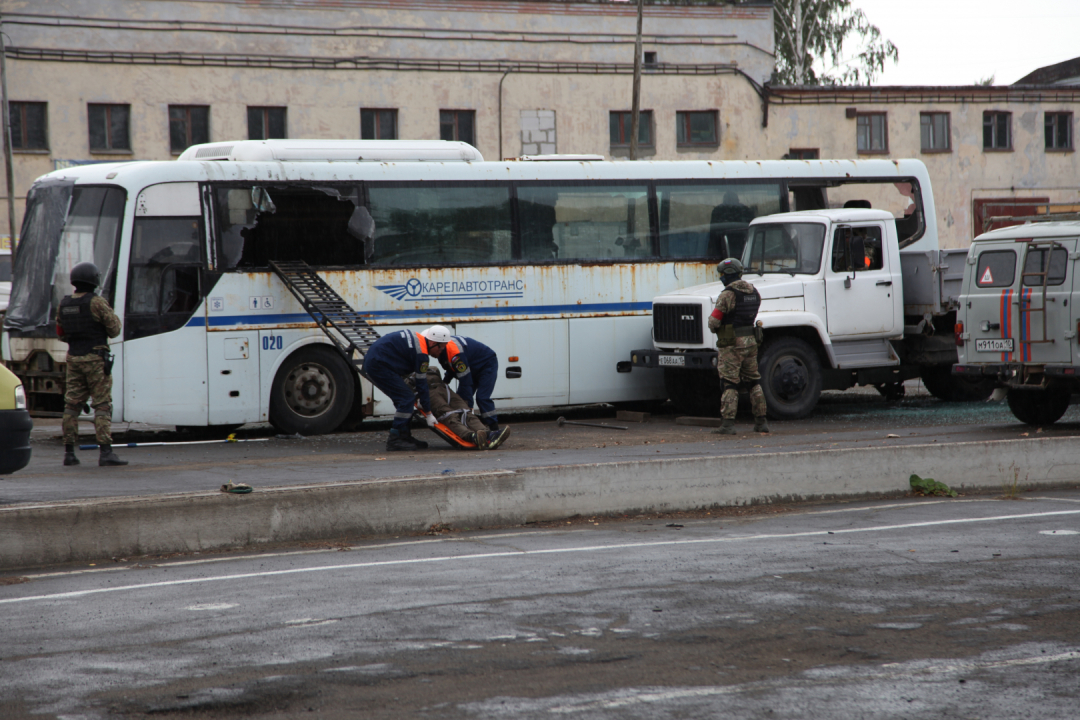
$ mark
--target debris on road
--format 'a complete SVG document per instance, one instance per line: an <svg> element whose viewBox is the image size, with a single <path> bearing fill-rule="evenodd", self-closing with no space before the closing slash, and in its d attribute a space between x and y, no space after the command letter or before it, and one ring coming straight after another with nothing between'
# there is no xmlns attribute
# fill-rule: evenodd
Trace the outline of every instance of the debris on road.
<svg viewBox="0 0 1080 720"><path fill-rule="evenodd" d="M244 494L251 493L253 489L250 485L243 483L235 483L231 481L221 486L221 492L236 494Z"/></svg>
<svg viewBox="0 0 1080 720"><path fill-rule="evenodd" d="M565 419L565 417L560 416L556 422L558 426L569 425L575 425L610 429L627 430L628 428L624 426L616 426L604 424L569 421Z"/></svg>
<svg viewBox="0 0 1080 720"><path fill-rule="evenodd" d="M616 419L620 421L642 423L648 422L650 418L650 413L646 412L642 412L622 410L618 410L616 413Z"/></svg>

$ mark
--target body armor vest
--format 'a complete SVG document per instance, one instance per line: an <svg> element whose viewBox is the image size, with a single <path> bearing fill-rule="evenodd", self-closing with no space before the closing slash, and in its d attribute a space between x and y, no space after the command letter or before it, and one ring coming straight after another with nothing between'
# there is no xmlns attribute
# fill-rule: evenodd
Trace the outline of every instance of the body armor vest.
<svg viewBox="0 0 1080 720"><path fill-rule="evenodd" d="M735 293L736 301L736 306L734 311L725 315L721 324L730 324L737 328L753 326L761 303L761 298L756 289L748 294L735 288L727 288Z"/></svg>
<svg viewBox="0 0 1080 720"><path fill-rule="evenodd" d="M108 336L105 326L92 317L90 305L95 295L91 293L86 293L80 297L66 296L60 303L57 319L64 332L63 340L69 344L68 354L75 357L91 354L95 346L108 345Z"/></svg>

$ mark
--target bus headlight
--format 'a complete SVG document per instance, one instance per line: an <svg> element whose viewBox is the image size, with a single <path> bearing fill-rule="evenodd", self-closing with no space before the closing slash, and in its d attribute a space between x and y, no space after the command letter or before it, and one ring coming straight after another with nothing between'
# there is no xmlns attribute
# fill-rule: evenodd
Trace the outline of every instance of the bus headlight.
<svg viewBox="0 0 1080 720"><path fill-rule="evenodd" d="M22 385L15 386L15 409L26 409L26 399L24 389Z"/></svg>

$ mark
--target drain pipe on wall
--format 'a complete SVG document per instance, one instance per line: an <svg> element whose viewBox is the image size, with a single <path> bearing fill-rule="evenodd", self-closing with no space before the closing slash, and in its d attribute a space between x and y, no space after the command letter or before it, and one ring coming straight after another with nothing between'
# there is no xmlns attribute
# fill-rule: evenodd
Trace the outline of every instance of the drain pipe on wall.
<svg viewBox="0 0 1080 720"><path fill-rule="evenodd" d="M503 154L503 123L502 96L503 82L507 76L512 71L506 70L500 79L498 90L498 120L499 142L499 155L498 160L501 161L504 159Z"/></svg>

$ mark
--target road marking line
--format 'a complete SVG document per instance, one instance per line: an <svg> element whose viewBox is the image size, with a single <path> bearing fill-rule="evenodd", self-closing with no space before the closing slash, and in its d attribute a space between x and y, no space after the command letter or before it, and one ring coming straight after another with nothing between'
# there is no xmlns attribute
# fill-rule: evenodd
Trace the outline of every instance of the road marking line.
<svg viewBox="0 0 1080 720"><path fill-rule="evenodd" d="M378 561L236 574L155 582L13 598L0 599L0 605L41 600L59 600L104 593L256 578L262 578L307 573L378 567L399 566L513 557L533 556L672 546L715 544L774 539L786 539L887 531L940 526L1011 520L1054 517L1080 514L1080 509L1048 512L920 522L859 528L751 535L715 538L622 543L564 548L504 551L474 554Z"/></svg>

